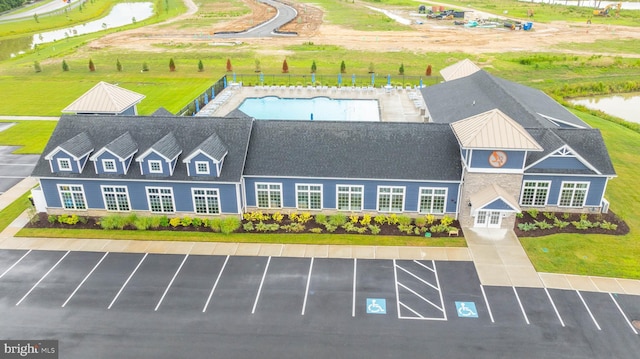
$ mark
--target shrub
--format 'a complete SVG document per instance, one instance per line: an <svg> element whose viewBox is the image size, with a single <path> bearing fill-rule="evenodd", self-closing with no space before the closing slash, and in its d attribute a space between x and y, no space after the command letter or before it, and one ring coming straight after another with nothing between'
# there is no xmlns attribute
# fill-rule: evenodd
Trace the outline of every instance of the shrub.
<svg viewBox="0 0 640 359"><path fill-rule="evenodd" d="M554 227L561 229L566 228L570 223L566 221L564 221L554 217Z"/></svg>
<svg viewBox="0 0 640 359"><path fill-rule="evenodd" d="M175 228L176 227L180 225L181 225L181 219L178 217L173 217L175 218L171 218L169 222L171 226Z"/></svg>
<svg viewBox="0 0 640 359"><path fill-rule="evenodd" d="M385 224L387 220L385 215L376 215L374 218L374 222L379 225Z"/></svg>
<svg viewBox="0 0 640 359"><path fill-rule="evenodd" d="M371 234L375 235L379 234L381 230L379 226L370 224L368 227L371 232Z"/></svg>
<svg viewBox="0 0 640 359"><path fill-rule="evenodd" d="M296 222L298 217L298 214L295 212L293 212L288 214L288 217L291 222Z"/></svg>
<svg viewBox="0 0 640 359"><path fill-rule="evenodd" d="M147 63L145 62L143 62L142 66L142 70L143 72L147 72L149 71L149 67Z"/></svg>
<svg viewBox="0 0 640 359"><path fill-rule="evenodd" d="M327 216L324 214L320 213L315 216L315 223L319 224L323 224L327 222Z"/></svg>
<svg viewBox="0 0 640 359"><path fill-rule="evenodd" d="M397 227L399 231L400 231L407 234L412 234L415 227L416 226L414 226L410 224L406 225L407 224L399 224Z"/></svg>
<svg viewBox="0 0 640 359"><path fill-rule="evenodd" d="M287 73L289 72L289 68L287 63L286 58L285 58L282 65L282 73Z"/></svg>
<svg viewBox="0 0 640 359"><path fill-rule="evenodd" d="M535 223L530 223L526 222L528 223L522 223L518 224L518 228L524 232L529 232L527 231L535 230L537 227Z"/></svg>
<svg viewBox="0 0 640 359"><path fill-rule="evenodd" d="M341 226L347 232L357 232L359 227L358 227L352 222L347 222Z"/></svg>
<svg viewBox="0 0 640 359"><path fill-rule="evenodd" d="M543 212L543 216L548 219L553 220L555 218L555 214L552 212Z"/></svg>
<svg viewBox="0 0 640 359"><path fill-rule="evenodd" d="M605 220L604 219L600 225L600 228L613 231L617 230L618 225L607 221Z"/></svg>
<svg viewBox="0 0 640 359"><path fill-rule="evenodd" d="M582 219L579 221L572 221L571 223L576 229L581 230L585 230L589 228L591 228L595 225L593 223L586 219Z"/></svg>
<svg viewBox="0 0 640 359"><path fill-rule="evenodd" d="M183 227L187 227L192 225L193 221L193 219L189 217L182 217L180 223Z"/></svg>
<svg viewBox="0 0 640 359"><path fill-rule="evenodd" d="M70 216L65 214L66 215L60 215L57 217L57 221L62 224L74 225L78 223L79 221L79 217L76 215L75 214L71 215Z"/></svg>
<svg viewBox="0 0 640 359"><path fill-rule="evenodd" d="M288 225L279 227L281 228L287 232L292 232L297 233L305 231L306 228L304 224L300 223L291 223Z"/></svg>
<svg viewBox="0 0 640 359"><path fill-rule="evenodd" d="M198 72L203 72L204 70L204 66L202 60L199 60L198 65Z"/></svg>
<svg viewBox="0 0 640 359"><path fill-rule="evenodd" d="M248 222L244 223L242 227L243 227L244 231L250 232L255 230L255 226L254 226L253 222Z"/></svg>
<svg viewBox="0 0 640 359"><path fill-rule="evenodd" d="M95 66L91 58L89 61L89 66L88 64L90 72L95 72Z"/></svg>
<svg viewBox="0 0 640 359"><path fill-rule="evenodd" d="M421 228L417 227L415 227L414 230L414 234L417 235L421 235Z"/></svg>
<svg viewBox="0 0 640 359"><path fill-rule="evenodd" d="M353 214L349 216L349 218L350 222L354 224L359 223L359 216L355 214Z"/></svg>
<svg viewBox="0 0 640 359"><path fill-rule="evenodd" d="M521 212L517 212L519 213L516 213L516 218L522 219L524 216L525 215Z"/></svg>
<svg viewBox="0 0 640 359"><path fill-rule="evenodd" d="M308 222L312 219L312 215L308 212L304 212L297 216L297 222L300 223L304 224Z"/></svg>
<svg viewBox="0 0 640 359"><path fill-rule="evenodd" d="M101 228L108 230L117 229L123 229L126 224L126 218L119 215L109 215L111 216L102 217L100 221Z"/></svg>
<svg viewBox="0 0 640 359"><path fill-rule="evenodd" d="M220 218L214 218L207 221L208 226L212 229L213 232L219 232L221 231L222 223L222 219Z"/></svg>
<svg viewBox="0 0 640 359"><path fill-rule="evenodd" d="M144 216L143 217L139 217L134 221L133 226L138 230L146 230L150 228L152 224L153 218L154 217L150 217Z"/></svg>
<svg viewBox="0 0 640 359"><path fill-rule="evenodd" d="M50 224L53 224L57 222L57 216L53 215L48 215L47 219Z"/></svg>
<svg viewBox="0 0 640 359"><path fill-rule="evenodd" d="M335 232L335 230L339 227L337 226L332 224L328 222L323 224L327 232L331 232L329 233Z"/></svg>
<svg viewBox="0 0 640 359"><path fill-rule="evenodd" d="M62 70L66 72L69 71L69 66L66 61L66 60L63 59L62 66Z"/></svg>
<svg viewBox="0 0 640 359"><path fill-rule="evenodd" d="M169 64L170 73L171 72L175 72L176 68L175 63L173 59L174 58L171 58Z"/></svg>
<svg viewBox="0 0 640 359"><path fill-rule="evenodd" d="M163 215L164 216L159 217L159 226L165 228L169 226L169 219L168 217Z"/></svg>
<svg viewBox="0 0 640 359"><path fill-rule="evenodd" d="M41 72L42 70L40 63L38 61L34 61L34 71L37 73Z"/></svg>
<svg viewBox="0 0 640 359"><path fill-rule="evenodd" d="M319 234L323 232L322 228L318 227L314 227L316 228L312 228L309 230L312 234L313 233Z"/></svg>
<svg viewBox="0 0 640 359"><path fill-rule="evenodd" d="M220 227L220 231L224 234L228 234L233 232L239 229L241 225L241 221L239 218L235 217L226 217L222 222Z"/></svg>
<svg viewBox="0 0 640 359"><path fill-rule="evenodd" d="M393 213L387 217L387 224L392 225L396 225L399 223L398 216L397 214Z"/></svg>
<svg viewBox="0 0 640 359"><path fill-rule="evenodd" d="M536 221L538 220L534 221L534 222L537 227L542 230L549 229L553 228L553 225L548 223L547 222L543 220L544 221Z"/></svg>
<svg viewBox="0 0 640 359"><path fill-rule="evenodd" d="M272 217L273 220L278 223L281 223L284 218L284 214L283 216L280 212L277 212L273 214Z"/></svg>
<svg viewBox="0 0 640 359"><path fill-rule="evenodd" d="M454 218L451 217L447 215L443 215L445 216L440 220L440 224L444 226L449 226L454 223Z"/></svg>
<svg viewBox="0 0 640 359"><path fill-rule="evenodd" d="M539 215L539 210L534 208L535 209L529 209L527 212L532 218L537 219L538 213Z"/></svg>
<svg viewBox="0 0 640 359"><path fill-rule="evenodd" d="M328 223L336 227L344 225L347 221L347 219L346 215L341 213L337 213L329 216L329 220Z"/></svg>
<svg viewBox="0 0 640 359"><path fill-rule="evenodd" d="M263 222L258 222L255 227L256 231L264 232L271 231L277 231L279 228L280 230L280 225L276 223L271 224L267 224Z"/></svg>
<svg viewBox="0 0 640 359"><path fill-rule="evenodd" d="M570 213L563 213L562 216L562 218L566 220L570 218Z"/></svg>
<svg viewBox="0 0 640 359"><path fill-rule="evenodd" d="M410 216L403 215L399 215L401 216L397 216L397 218L398 224L403 225L410 225L412 222L412 218L408 217Z"/></svg>
<svg viewBox="0 0 640 359"><path fill-rule="evenodd" d="M427 225L431 225L434 224L436 219L435 215L431 214L427 214L425 217Z"/></svg>
<svg viewBox="0 0 640 359"><path fill-rule="evenodd" d="M122 66L121 61L120 63L119 59L117 59L116 64L116 68L118 72L121 72L123 67Z"/></svg>
<svg viewBox="0 0 640 359"><path fill-rule="evenodd" d="M203 225L203 220L200 218L196 218L198 217L194 218L193 217L192 224L195 227L199 227Z"/></svg>
<svg viewBox="0 0 640 359"><path fill-rule="evenodd" d="M416 226L421 228L425 226L427 221L425 217L419 217L415 218L414 222Z"/></svg>
<svg viewBox="0 0 640 359"><path fill-rule="evenodd" d="M78 219L79 222L83 224L89 223L88 222L88 218L83 216L79 216Z"/></svg>
<svg viewBox="0 0 640 359"><path fill-rule="evenodd" d="M359 223L363 226L368 226L371 222L372 219L370 215L368 214L364 214L362 218Z"/></svg>
<svg viewBox="0 0 640 359"><path fill-rule="evenodd" d="M433 233L442 233L447 231L449 227L448 225L445 225L441 223L437 225L433 225L429 227L429 231Z"/></svg>

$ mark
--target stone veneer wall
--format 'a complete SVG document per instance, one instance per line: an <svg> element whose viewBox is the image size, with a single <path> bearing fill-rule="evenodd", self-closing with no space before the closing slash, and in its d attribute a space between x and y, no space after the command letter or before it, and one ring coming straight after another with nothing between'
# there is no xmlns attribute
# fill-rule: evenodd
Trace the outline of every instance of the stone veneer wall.
<svg viewBox="0 0 640 359"><path fill-rule="evenodd" d="M464 180L461 192L460 213L459 220L462 227L473 227L474 219L471 215L471 208L468 204L472 195L483 190L488 186L494 183L501 187L519 201L522 186L523 174L510 174L488 173L468 172L465 168L464 173ZM501 228L510 229L514 227L515 221L515 215L512 214L502 218Z"/></svg>

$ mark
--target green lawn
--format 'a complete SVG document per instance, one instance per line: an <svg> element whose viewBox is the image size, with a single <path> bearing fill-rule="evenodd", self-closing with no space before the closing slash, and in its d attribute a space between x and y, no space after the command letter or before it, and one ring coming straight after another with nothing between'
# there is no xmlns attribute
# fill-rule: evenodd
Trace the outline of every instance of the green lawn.
<svg viewBox="0 0 640 359"><path fill-rule="evenodd" d="M640 215L640 192L634 190L637 180L640 176L640 157L638 153L638 144L640 144L640 134L617 124L603 120L591 115L573 111L589 124L601 130L617 173L618 177L611 180L607 188L607 198L611 203L611 210L623 218L628 224L631 230L629 234L622 236L564 234L532 238L520 238L521 242L538 271L600 276L607 276L640 279Z"/></svg>
<svg viewBox="0 0 640 359"><path fill-rule="evenodd" d="M44 149L57 123L56 121L0 121L1 122L15 122L16 124L5 130L0 132L0 145L5 146L22 146L13 153L20 154L40 154Z"/></svg>
<svg viewBox="0 0 640 359"><path fill-rule="evenodd" d="M2 231L22 213L31 205L29 200L30 192L27 192L20 197L1 211L0 212L0 232Z"/></svg>
<svg viewBox="0 0 640 359"><path fill-rule="evenodd" d="M298 234L292 233L288 234L236 233L229 234L194 232L150 231L108 230L45 229L24 228L17 235L23 237L75 238L112 239L139 240L214 242L264 243L343 245L403 246L461 247L466 247L465 239L456 237L429 238L406 236L381 236L344 234L346 235L304 233Z"/></svg>

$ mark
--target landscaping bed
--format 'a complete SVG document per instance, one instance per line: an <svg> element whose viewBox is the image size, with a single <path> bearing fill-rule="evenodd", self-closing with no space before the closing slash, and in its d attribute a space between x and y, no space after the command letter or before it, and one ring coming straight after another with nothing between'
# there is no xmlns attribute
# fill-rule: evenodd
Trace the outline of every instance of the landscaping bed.
<svg viewBox="0 0 640 359"><path fill-rule="evenodd" d="M452 233L462 236L459 222L448 216L438 219L431 215L414 218L397 214L371 216L367 215L362 216L341 214L327 215L322 214L312 215L308 212L284 214L277 213L267 214L260 212L245 213L242 219L232 217L207 219L194 217L140 216L134 214L126 215L112 215L104 217L92 217L73 215L63 215L57 216L39 212L24 228L75 229L161 231L240 233L282 233L350 234L394 236L448 237Z"/></svg>
<svg viewBox="0 0 640 359"><path fill-rule="evenodd" d="M629 226L613 212L591 214L581 213L543 212L533 209L532 210L524 211L517 215L514 231L518 237L536 237L562 233L592 234L623 235L629 233Z"/></svg>

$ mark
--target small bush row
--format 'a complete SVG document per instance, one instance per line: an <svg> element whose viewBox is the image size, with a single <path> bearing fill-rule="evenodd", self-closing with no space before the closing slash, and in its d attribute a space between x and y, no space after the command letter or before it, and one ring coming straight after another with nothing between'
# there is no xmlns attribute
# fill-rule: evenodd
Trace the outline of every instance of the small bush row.
<svg viewBox="0 0 640 359"><path fill-rule="evenodd" d="M578 230L586 230L590 228L599 228L613 231L617 230L618 226L617 224L609 222L605 220L599 221L590 221L587 214L583 213L578 221L573 221L569 222L558 218L555 215L549 216L548 211L543 214L546 219L538 220L534 220L533 222L519 223L518 227L522 232L527 232L539 229L542 230L555 228L563 229L571 225ZM532 218L537 218L538 213L537 211L529 210L528 212ZM562 215L562 219L567 219L571 216L566 213ZM553 223L546 222L551 219Z"/></svg>

